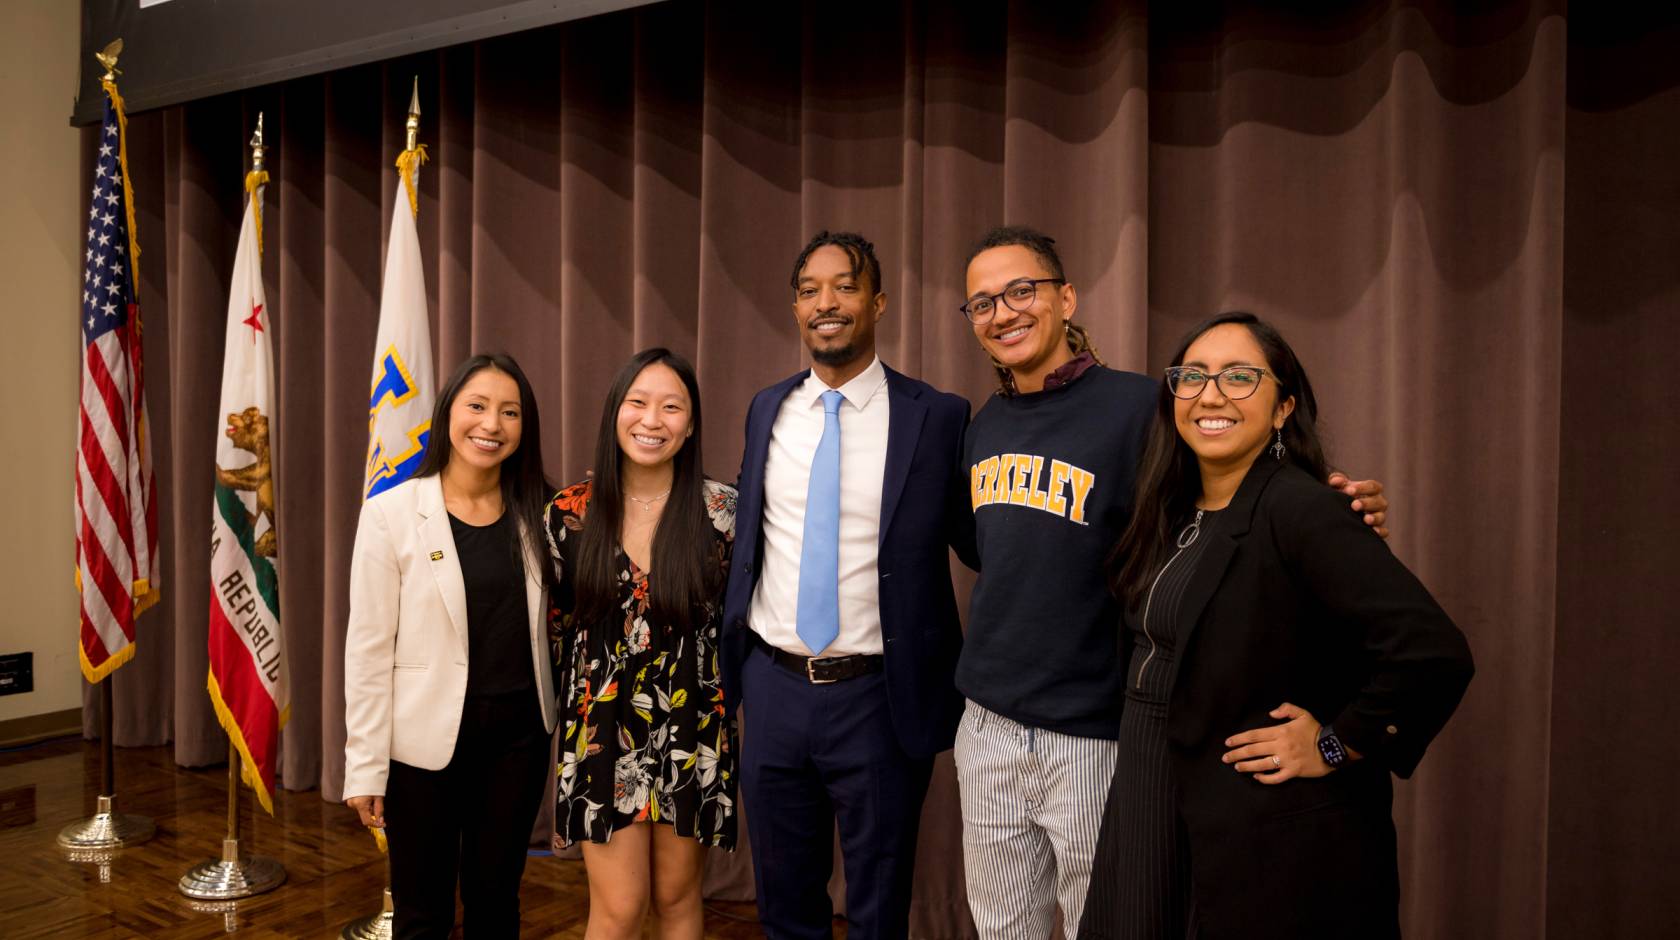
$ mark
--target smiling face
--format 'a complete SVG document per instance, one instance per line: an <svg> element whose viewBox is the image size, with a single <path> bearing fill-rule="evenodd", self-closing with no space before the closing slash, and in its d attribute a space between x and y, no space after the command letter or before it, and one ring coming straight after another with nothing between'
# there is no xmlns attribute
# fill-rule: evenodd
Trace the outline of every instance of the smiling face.
<svg viewBox="0 0 1680 940"><path fill-rule="evenodd" d="M1068 345L1066 323L1074 315L1078 295L1070 284L1048 281L1031 286L1032 297L998 297L990 320L971 324L974 334L989 355L1012 373L1020 390L1033 391L1042 388L1044 377L1073 357ZM1001 294L1014 288L1025 294L1029 281L1056 277L1030 248L1022 245L1006 245L979 252L967 266L966 295L969 301Z"/></svg>
<svg viewBox="0 0 1680 940"><path fill-rule="evenodd" d="M877 285L869 283L866 271L853 274L853 260L844 249L835 245L824 245L810 254L799 274L795 290L794 312L804 341L816 363L839 369L860 361L867 362L875 355L875 325L885 311L886 298Z"/></svg>
<svg viewBox="0 0 1680 940"><path fill-rule="evenodd" d="M1174 399L1174 420L1179 435L1195 453L1203 467L1247 468L1272 440L1275 431L1281 427L1296 404L1292 396L1279 402L1279 388L1269 371L1263 375L1251 396L1236 400L1227 397L1217 381L1210 379L1195 399ZM1180 365L1194 368L1209 376L1236 365L1270 370L1270 366L1253 334L1244 325L1228 323L1214 327L1195 339L1187 349Z"/></svg>
<svg viewBox="0 0 1680 940"><path fill-rule="evenodd" d="M692 433L692 404L685 385L675 371L665 364L656 362L643 368L633 381L618 409L616 431L618 444L626 459L641 466L651 468L670 463Z"/></svg>
<svg viewBox="0 0 1680 940"><path fill-rule="evenodd" d="M494 470L519 448L522 429L522 405L518 385L513 377L491 366L474 373L461 387L450 407L448 432L452 458L480 470Z"/></svg>

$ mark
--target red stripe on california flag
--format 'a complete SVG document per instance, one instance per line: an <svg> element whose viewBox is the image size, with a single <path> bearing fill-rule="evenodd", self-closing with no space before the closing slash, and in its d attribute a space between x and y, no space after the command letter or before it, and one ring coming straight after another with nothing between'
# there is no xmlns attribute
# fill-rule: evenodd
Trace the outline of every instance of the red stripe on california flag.
<svg viewBox="0 0 1680 940"><path fill-rule="evenodd" d="M229 621L212 585L212 592L209 603L209 667L217 681L223 701L236 723L267 790L273 793L277 768L278 707L267 693L258 669L236 627Z"/></svg>

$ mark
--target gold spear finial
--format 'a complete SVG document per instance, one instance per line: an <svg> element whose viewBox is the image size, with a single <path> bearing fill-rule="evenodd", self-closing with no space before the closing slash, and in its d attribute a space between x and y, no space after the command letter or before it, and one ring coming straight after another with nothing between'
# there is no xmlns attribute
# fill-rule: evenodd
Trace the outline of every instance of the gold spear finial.
<svg viewBox="0 0 1680 940"><path fill-rule="evenodd" d="M264 159L266 148L264 141L263 112L259 111L255 132L249 144L252 149L252 173L259 173L264 171Z"/></svg>
<svg viewBox="0 0 1680 940"><path fill-rule="evenodd" d="M416 149L419 126L419 118L421 113L418 95L418 77L415 75L406 123L406 149L411 151Z"/></svg>
<svg viewBox="0 0 1680 940"><path fill-rule="evenodd" d="M102 82L114 81L116 76L122 74L117 68L117 60L123 49L123 40L119 37L106 46L102 51L95 54L96 59L107 70L101 78Z"/></svg>

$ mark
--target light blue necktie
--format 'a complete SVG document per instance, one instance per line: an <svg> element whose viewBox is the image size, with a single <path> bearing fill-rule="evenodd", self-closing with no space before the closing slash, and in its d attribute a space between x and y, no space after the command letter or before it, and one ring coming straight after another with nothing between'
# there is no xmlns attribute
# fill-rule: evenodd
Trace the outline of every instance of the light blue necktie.
<svg viewBox="0 0 1680 940"><path fill-rule="evenodd" d="M799 575L796 633L813 653L819 654L837 638L839 631L838 587L840 494L840 436L839 407L844 398L841 392L830 389L821 395L824 412L824 429L813 459L808 487Z"/></svg>

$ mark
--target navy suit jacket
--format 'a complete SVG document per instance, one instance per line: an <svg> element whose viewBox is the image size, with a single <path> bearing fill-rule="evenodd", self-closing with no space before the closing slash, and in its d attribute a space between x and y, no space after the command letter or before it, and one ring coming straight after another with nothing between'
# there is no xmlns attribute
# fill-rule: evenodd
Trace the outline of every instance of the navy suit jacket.
<svg viewBox="0 0 1680 940"><path fill-rule="evenodd" d="M964 704L953 680L962 640L960 620L950 576L948 548L955 546L966 564L974 565L971 509L961 463L962 440L969 416L968 401L887 368L885 372L890 408L879 534L879 599L886 685L893 722L901 747L912 756L929 757L951 747ZM730 711L739 705L741 667L751 647L750 609L762 564L761 543L766 462L773 423L786 396L809 375L808 369L758 393L749 407L738 491L736 535L726 594L721 646L724 691Z"/></svg>

